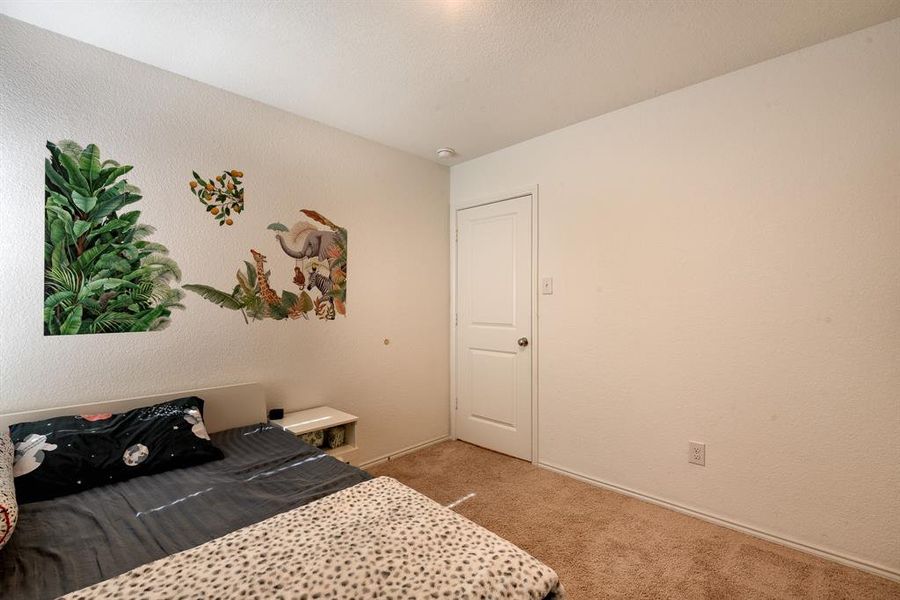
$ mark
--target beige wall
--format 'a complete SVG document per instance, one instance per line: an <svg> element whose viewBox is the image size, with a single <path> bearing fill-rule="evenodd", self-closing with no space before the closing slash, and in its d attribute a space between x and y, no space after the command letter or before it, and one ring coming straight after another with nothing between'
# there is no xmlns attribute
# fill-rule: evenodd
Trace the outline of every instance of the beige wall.
<svg viewBox="0 0 900 600"><path fill-rule="evenodd" d="M447 168L154 68L0 17L0 295L0 413L247 381L262 382L272 405L299 408L328 403L359 415L362 461L448 434L448 410L448 173ZM97 143L104 155L135 166L128 179L143 189L142 221L158 227L154 240L166 244L184 272L183 282L200 282L231 290L235 271L253 247L274 256L276 245L266 226L273 221L294 222L300 208L314 208L349 230L348 318L332 322L306 321L244 323L239 314L219 308L191 293L167 330L153 333L60 337L42 336L43 262L43 167L46 141L65 138ZM206 174L233 167L246 172L246 210L231 229L218 229L186 187L192 169ZM289 275L274 270L279 290L290 286Z"/></svg>
<svg viewBox="0 0 900 600"><path fill-rule="evenodd" d="M540 297L540 462L856 560L900 576L900 62L900 21L893 21L560 130L452 168L450 193L455 204L539 184L540 275L554 278L554 295ZM687 464L688 440L707 442L707 467Z"/></svg>

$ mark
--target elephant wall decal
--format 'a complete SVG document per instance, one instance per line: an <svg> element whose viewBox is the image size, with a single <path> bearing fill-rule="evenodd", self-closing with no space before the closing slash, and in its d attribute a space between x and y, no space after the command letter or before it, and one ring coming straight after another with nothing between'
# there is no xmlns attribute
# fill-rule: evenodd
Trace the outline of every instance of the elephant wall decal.
<svg viewBox="0 0 900 600"><path fill-rule="evenodd" d="M275 236L285 254L295 259L316 258L323 261L329 259L334 254L337 247L337 233L330 231L323 231L315 229L306 229L302 235L295 239L293 243L289 241L280 233Z"/></svg>

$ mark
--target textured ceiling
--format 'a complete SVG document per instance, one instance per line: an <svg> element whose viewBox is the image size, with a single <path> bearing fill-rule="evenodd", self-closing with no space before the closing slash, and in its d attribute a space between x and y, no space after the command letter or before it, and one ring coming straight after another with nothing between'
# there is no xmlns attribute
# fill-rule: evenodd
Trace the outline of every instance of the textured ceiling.
<svg viewBox="0 0 900 600"><path fill-rule="evenodd" d="M578 1L384 0L261 2L64 2L0 0L0 13L339 128L429 158L439 146L454 146L460 155L447 164L469 159L579 121L899 16L900 0L612 0Z"/></svg>

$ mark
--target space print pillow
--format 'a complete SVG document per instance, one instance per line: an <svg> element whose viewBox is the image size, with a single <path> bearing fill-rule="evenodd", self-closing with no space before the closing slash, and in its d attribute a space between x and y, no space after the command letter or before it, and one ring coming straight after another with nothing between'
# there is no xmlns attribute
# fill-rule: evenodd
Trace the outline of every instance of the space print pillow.
<svg viewBox="0 0 900 600"><path fill-rule="evenodd" d="M20 504L48 499L131 478L194 465L223 458L222 452L211 443L203 421L203 399L188 397L119 414L101 414L60 417L14 425L9 429L15 446L14 469L16 498Z"/></svg>
<svg viewBox="0 0 900 600"><path fill-rule="evenodd" d="M16 525L18 510L13 479L13 445L8 433L5 429L0 434L0 549L8 542Z"/></svg>

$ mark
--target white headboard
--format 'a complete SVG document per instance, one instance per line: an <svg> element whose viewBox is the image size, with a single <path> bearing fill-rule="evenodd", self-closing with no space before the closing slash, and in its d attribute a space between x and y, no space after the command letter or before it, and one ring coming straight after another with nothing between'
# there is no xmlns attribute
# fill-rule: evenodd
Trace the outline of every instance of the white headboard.
<svg viewBox="0 0 900 600"><path fill-rule="evenodd" d="M266 422L267 414L264 390L257 383L247 383L203 389L189 390L143 397L125 399L5 414L0 414L0 427L6 427L18 423L69 415L108 413L119 413L141 407L189 396L196 396L204 399L204 420L208 431L212 433L236 427Z"/></svg>

